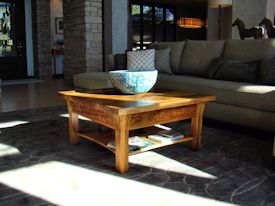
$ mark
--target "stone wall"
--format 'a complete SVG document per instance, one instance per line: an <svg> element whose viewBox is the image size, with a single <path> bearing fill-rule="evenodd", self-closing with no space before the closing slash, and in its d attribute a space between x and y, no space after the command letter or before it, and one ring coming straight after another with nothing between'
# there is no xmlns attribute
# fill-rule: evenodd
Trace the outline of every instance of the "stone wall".
<svg viewBox="0 0 275 206"><path fill-rule="evenodd" d="M52 78L52 68L51 45L51 37L50 14L50 1L48 0L33 0L32 3L33 11L32 15L33 15L33 33L34 55L34 59L35 77L43 79L48 79Z"/></svg>
<svg viewBox="0 0 275 206"><path fill-rule="evenodd" d="M103 71L103 57L102 22L102 0L63 0L64 22L64 38L65 42L64 61L64 70L66 79L71 79L74 74L85 72L96 71Z"/></svg>

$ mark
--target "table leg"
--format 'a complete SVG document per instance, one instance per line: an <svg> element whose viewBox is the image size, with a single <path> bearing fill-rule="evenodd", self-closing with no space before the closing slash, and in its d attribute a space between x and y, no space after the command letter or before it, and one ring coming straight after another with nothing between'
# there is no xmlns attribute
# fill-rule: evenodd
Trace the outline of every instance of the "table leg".
<svg viewBox="0 0 275 206"><path fill-rule="evenodd" d="M126 117L119 117L119 126L115 131L115 142L116 148L115 152L116 170L121 173L123 173L127 172L129 168L128 159L128 143L129 131L127 125L128 122L127 121Z"/></svg>
<svg viewBox="0 0 275 206"><path fill-rule="evenodd" d="M78 115L74 113L70 113L69 122L69 127L70 139L70 143L73 144L77 144L79 141L79 136L77 134L79 130L79 122Z"/></svg>
<svg viewBox="0 0 275 206"><path fill-rule="evenodd" d="M78 143L80 138L79 137L77 134L79 131L79 121L78 114L74 113L73 107L71 101L72 98L70 97L65 97L67 104L69 116L69 138L70 144L76 144Z"/></svg>
<svg viewBox="0 0 275 206"><path fill-rule="evenodd" d="M196 113L195 118L194 116L191 120L191 135L193 138L192 142L191 143L191 149L196 150L196 151L201 149L201 136L202 128L203 116L205 105L204 103L199 103L201 104L197 104Z"/></svg>
<svg viewBox="0 0 275 206"><path fill-rule="evenodd" d="M79 141L79 136L77 134L79 130L79 122L78 115L74 113L70 112L69 117L69 136L70 144L77 144Z"/></svg>

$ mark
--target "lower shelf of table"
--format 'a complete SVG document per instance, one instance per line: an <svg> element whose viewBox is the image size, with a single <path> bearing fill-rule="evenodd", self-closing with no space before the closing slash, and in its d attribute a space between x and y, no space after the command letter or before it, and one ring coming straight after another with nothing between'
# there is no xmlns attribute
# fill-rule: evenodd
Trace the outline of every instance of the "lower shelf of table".
<svg viewBox="0 0 275 206"><path fill-rule="evenodd" d="M112 131L106 131L92 130L94 131L86 132L82 132L84 133L79 132L78 135L80 137L94 142L102 146L112 152L115 153L115 150L111 148L107 147L107 145L110 141L114 140L114 132ZM143 152L159 148L163 147L180 143L185 142L192 141L194 137L186 136L185 137L179 140L177 140L169 142L162 143L154 141L150 139L150 141L154 142L155 144L141 149L129 152L129 155L137 154ZM141 135L140 134L137 136L145 137L149 134ZM131 136L131 135L132 134L128 135Z"/></svg>

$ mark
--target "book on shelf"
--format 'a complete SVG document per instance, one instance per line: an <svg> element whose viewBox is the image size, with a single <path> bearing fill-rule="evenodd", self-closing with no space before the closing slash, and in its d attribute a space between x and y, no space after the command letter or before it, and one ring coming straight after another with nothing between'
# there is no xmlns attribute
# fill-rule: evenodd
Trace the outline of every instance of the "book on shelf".
<svg viewBox="0 0 275 206"><path fill-rule="evenodd" d="M170 138L156 134L151 134L153 135L148 135L148 139L158 142L163 143L170 143L174 141L170 139Z"/></svg>
<svg viewBox="0 0 275 206"><path fill-rule="evenodd" d="M155 143L148 139L144 137L136 136L132 136L134 137L130 137L128 143L131 146L138 146L139 148L143 148L154 145Z"/></svg>
<svg viewBox="0 0 275 206"><path fill-rule="evenodd" d="M129 145L128 148L128 150L129 152L138 150L141 149L137 146L133 146ZM107 144L107 148L108 147L115 150L115 140L112 141Z"/></svg>
<svg viewBox="0 0 275 206"><path fill-rule="evenodd" d="M132 136L134 137L129 137L128 142L128 151L135 151L140 149L143 148L154 145L155 143L152 141L146 138L137 136ZM107 147L114 149L115 149L115 140L112 141L107 144Z"/></svg>
<svg viewBox="0 0 275 206"><path fill-rule="evenodd" d="M157 131L157 135L159 135L163 137L165 137L172 141L177 140L184 138L184 134L181 133L177 131L173 130L162 130L158 132Z"/></svg>

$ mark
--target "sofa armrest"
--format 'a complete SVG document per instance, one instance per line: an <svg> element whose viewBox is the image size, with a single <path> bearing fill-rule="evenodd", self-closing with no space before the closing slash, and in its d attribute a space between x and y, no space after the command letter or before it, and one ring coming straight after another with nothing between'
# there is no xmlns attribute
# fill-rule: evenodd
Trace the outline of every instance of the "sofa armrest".
<svg viewBox="0 0 275 206"><path fill-rule="evenodd" d="M111 54L110 54L106 56L106 65L105 70L106 72L112 70L116 69L115 68L115 56Z"/></svg>

